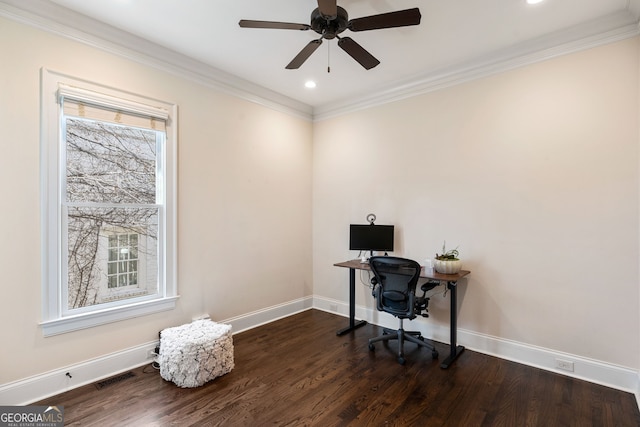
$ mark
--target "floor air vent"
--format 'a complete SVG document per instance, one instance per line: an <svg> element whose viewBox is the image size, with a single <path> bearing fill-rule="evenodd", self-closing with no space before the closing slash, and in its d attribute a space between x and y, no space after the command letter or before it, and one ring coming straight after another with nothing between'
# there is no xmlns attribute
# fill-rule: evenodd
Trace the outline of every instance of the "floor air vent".
<svg viewBox="0 0 640 427"><path fill-rule="evenodd" d="M96 388L99 390L106 387L117 383L126 380L130 378L135 377L135 374L133 372L129 371L129 372L124 373L104 380L99 382L95 383Z"/></svg>

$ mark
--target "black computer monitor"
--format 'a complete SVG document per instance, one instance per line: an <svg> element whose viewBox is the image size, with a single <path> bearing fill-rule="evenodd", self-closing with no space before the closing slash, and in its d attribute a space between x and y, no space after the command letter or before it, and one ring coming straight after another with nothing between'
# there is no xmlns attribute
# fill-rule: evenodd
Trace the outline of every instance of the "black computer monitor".
<svg viewBox="0 0 640 427"><path fill-rule="evenodd" d="M394 250L394 225L379 225L369 224L365 225L355 224L351 224L350 229L349 250L355 250L378 251L390 252Z"/></svg>

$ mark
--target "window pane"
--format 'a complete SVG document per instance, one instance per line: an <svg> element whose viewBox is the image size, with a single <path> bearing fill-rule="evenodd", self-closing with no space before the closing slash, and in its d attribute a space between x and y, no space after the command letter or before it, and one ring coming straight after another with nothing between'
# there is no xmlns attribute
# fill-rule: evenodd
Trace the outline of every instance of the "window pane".
<svg viewBox="0 0 640 427"><path fill-rule="evenodd" d="M146 204L154 204L156 200L156 131L134 128L87 120L67 118L66 123L66 148L67 156L66 179L66 201L73 202L129 203Z"/></svg>
<svg viewBox="0 0 640 427"><path fill-rule="evenodd" d="M111 276L110 278L109 276L108 287L111 288L116 288L117 286L117 276Z"/></svg>
<svg viewBox="0 0 640 427"><path fill-rule="evenodd" d="M158 208L107 208L69 207L68 212L68 309L97 305L126 297L115 296L106 291L117 287L136 285L141 290L131 297L158 293ZM114 240L118 243L124 242L128 244L133 240L137 241L137 257L133 261L128 247L107 248ZM126 230L115 239L109 230ZM124 256L119 258L122 249L126 250ZM144 275L139 274L143 269Z"/></svg>

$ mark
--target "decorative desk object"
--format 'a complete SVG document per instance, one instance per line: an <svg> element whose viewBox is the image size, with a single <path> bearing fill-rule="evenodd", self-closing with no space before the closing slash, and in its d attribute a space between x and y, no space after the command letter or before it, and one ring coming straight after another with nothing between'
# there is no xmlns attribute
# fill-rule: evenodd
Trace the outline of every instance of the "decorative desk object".
<svg viewBox="0 0 640 427"><path fill-rule="evenodd" d="M436 254L434 262L435 263L434 267L437 272L443 274L456 274L460 272L462 267L461 261L458 257L460 252L456 249L446 251L446 242L444 242L442 250L442 254Z"/></svg>
<svg viewBox="0 0 640 427"><path fill-rule="evenodd" d="M160 352L158 361L162 378L184 388L198 387L215 378L230 372L234 367L233 344L230 325L216 323L208 320L197 320L181 326L164 329L160 334Z"/></svg>

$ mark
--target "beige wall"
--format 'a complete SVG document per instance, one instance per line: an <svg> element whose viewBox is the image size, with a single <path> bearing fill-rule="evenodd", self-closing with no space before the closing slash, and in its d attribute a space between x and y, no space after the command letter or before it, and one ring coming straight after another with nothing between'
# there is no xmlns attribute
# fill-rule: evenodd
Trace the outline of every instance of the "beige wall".
<svg viewBox="0 0 640 427"><path fill-rule="evenodd" d="M459 326L465 330L632 368L639 367L638 195L639 53L640 39L636 38L558 58L420 96L323 121L314 124L314 225L314 284L315 294L344 301L347 274L331 264L358 255L348 250L348 223L364 223L367 213L376 213L379 224L396 224L396 254L423 260L439 251L445 239L450 247L459 246L465 268L473 271L466 285L461 286L462 299ZM448 324L448 300L436 297L429 322ZM358 286L357 303L372 306L365 286Z"/></svg>
<svg viewBox="0 0 640 427"><path fill-rule="evenodd" d="M379 222L397 225L397 254L422 260L439 250L444 239L451 247L459 245L465 267L473 271L468 283L461 287L461 329L638 369L640 333L638 192L640 108L639 38L570 55L399 102L327 120L315 124L247 102L163 72L0 18L0 149L0 198L4 204L0 223L1 321L0 385L153 341L160 329L190 320L192 316L207 312L216 320L236 316L313 294L346 302L346 273L331 264L357 255L348 250L348 223L362 223L369 212L377 213ZM41 315L39 160L39 71L42 67L179 104L179 164L178 243L180 300L176 310L44 339L37 324ZM448 299L434 298L430 321L447 325ZM358 288L358 303L372 304L363 286Z"/></svg>
<svg viewBox="0 0 640 427"><path fill-rule="evenodd" d="M0 225L0 267L3 296L0 300L0 315L2 350L0 354L0 384L20 379L153 341L160 329L189 321L192 317L207 312L215 319L224 319L311 295L311 148L312 126L310 122L258 106L125 59L0 18L0 126L2 130L0 164L0 198L3 202ZM181 296L176 310L44 339L38 323L41 318L41 301L39 167L39 72L42 67L132 92L178 103L179 109L178 287Z"/></svg>

